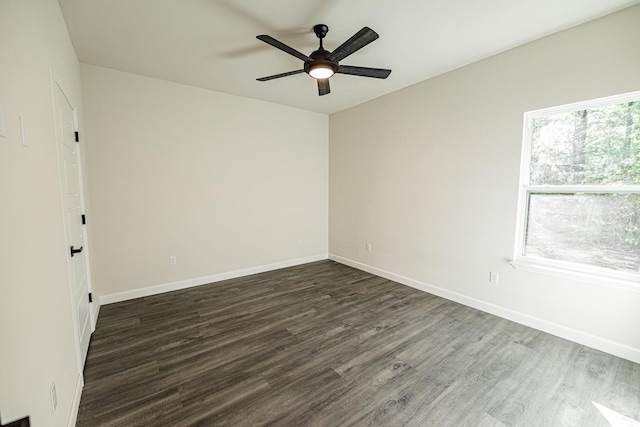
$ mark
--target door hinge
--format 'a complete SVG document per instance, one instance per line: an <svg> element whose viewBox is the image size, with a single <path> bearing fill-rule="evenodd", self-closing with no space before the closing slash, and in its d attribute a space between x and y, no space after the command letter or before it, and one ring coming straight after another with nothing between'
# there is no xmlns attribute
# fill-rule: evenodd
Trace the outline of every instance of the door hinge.
<svg viewBox="0 0 640 427"><path fill-rule="evenodd" d="M75 131L75 142L79 142L79 132L77 131Z"/></svg>
<svg viewBox="0 0 640 427"><path fill-rule="evenodd" d="M86 225L86 218L85 214L82 214L81 216L82 220L82 224L85 225Z"/></svg>
<svg viewBox="0 0 640 427"><path fill-rule="evenodd" d="M89 303L92 303L92 293L90 293L88 294L89 298Z"/></svg>

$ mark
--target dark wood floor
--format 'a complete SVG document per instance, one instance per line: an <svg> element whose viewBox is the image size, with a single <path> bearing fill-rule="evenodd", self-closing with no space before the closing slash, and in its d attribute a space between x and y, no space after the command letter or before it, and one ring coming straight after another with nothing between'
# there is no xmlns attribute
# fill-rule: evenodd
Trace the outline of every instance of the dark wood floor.
<svg viewBox="0 0 640 427"><path fill-rule="evenodd" d="M640 421L640 365L550 335L330 261L323 261L102 307L88 355L77 426L242 426L265 425L294 426L350 426L354 425L421 426L610 426L593 402Z"/></svg>

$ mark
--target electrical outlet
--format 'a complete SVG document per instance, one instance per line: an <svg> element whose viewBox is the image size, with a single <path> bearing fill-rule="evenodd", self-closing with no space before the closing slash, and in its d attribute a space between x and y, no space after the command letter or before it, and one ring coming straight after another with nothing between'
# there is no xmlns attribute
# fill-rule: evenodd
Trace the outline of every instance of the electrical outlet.
<svg viewBox="0 0 640 427"><path fill-rule="evenodd" d="M489 277L489 282L491 283L498 284L499 280L499 273L495 272L490 272Z"/></svg>
<svg viewBox="0 0 640 427"><path fill-rule="evenodd" d="M297 241L298 246L302 246L303 244L303 240L302 238L298 238Z"/></svg>
<svg viewBox="0 0 640 427"><path fill-rule="evenodd" d="M367 243L365 247L366 251L368 252L372 252L372 245L369 243Z"/></svg>
<svg viewBox="0 0 640 427"><path fill-rule="evenodd" d="M50 391L51 402L52 408L52 412L56 412L55 411L57 407L57 396L55 383L52 383L52 385Z"/></svg>
<svg viewBox="0 0 640 427"><path fill-rule="evenodd" d="M170 266L176 265L177 261L176 256L170 256L169 259L169 265L172 265Z"/></svg>

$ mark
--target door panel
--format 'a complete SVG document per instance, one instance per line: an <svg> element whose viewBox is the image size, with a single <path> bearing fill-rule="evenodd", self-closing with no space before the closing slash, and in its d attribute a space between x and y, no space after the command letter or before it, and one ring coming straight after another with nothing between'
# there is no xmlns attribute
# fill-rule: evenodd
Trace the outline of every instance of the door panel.
<svg viewBox="0 0 640 427"><path fill-rule="evenodd" d="M90 311L86 251L79 252L71 255L70 248L80 249L85 245L84 226L81 221L83 212L80 187L79 159L75 134L76 129L74 108L58 84L55 84L55 101L58 153L61 172L63 204L65 219L65 230L69 268L70 285L78 345L78 360L80 370L84 365L88 349L91 331Z"/></svg>
<svg viewBox="0 0 640 427"><path fill-rule="evenodd" d="M70 162L66 160L64 162L64 174L65 192L65 196L79 196L79 189L78 184L77 169L76 164Z"/></svg>

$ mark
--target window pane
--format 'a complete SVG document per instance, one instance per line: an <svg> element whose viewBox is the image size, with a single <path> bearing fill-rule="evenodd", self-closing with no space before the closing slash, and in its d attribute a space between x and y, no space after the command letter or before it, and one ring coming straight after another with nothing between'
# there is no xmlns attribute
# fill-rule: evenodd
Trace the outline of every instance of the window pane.
<svg viewBox="0 0 640 427"><path fill-rule="evenodd" d="M557 185L640 184L640 101L636 101L598 108L557 114L533 118L533 124L531 146L530 180L531 185Z"/></svg>
<svg viewBox="0 0 640 427"><path fill-rule="evenodd" d="M525 241L525 255L602 267L619 271L633 272L637 273L640 267L640 194L539 194L531 193L529 197L528 217Z"/></svg>

